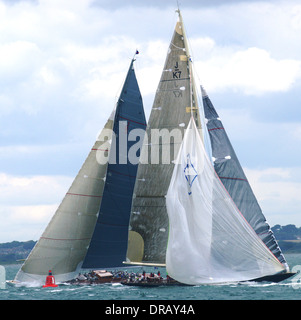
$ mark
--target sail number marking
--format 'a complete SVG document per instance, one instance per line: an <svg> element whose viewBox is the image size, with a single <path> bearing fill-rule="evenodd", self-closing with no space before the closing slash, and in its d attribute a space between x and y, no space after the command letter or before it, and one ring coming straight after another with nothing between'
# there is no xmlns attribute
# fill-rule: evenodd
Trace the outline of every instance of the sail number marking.
<svg viewBox="0 0 301 320"><path fill-rule="evenodd" d="M178 62L177 61L174 67L173 75L173 79L180 79L181 77L181 73L183 72L179 70Z"/></svg>
<svg viewBox="0 0 301 320"><path fill-rule="evenodd" d="M173 79L181 79L181 74L183 72L179 70L179 68L178 61L177 61L174 67L173 74ZM176 88L173 92L176 99L177 98L182 97L182 91L177 88ZM177 87L177 85L175 81L175 86Z"/></svg>

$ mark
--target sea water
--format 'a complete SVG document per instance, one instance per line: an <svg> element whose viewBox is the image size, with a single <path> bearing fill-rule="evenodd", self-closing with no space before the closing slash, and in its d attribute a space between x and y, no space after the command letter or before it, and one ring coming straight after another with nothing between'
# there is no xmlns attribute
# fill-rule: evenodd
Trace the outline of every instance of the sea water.
<svg viewBox="0 0 301 320"><path fill-rule="evenodd" d="M60 285L55 288L29 287L20 287L10 286L6 284L5 288L0 289L0 300L107 300L116 302L122 300L153 300L151 301L192 300L301 300L301 273L294 278L278 283L272 283L264 282L258 283L254 282L236 283L221 285L176 286L168 287L131 287L120 284L82 285ZM291 268L301 269L301 254L285 254L286 258ZM5 267L7 280L13 280L21 265L7 265ZM128 269L128 271L141 272L143 269ZM156 272L153 268L145 268L147 272L151 271ZM164 275L164 270L160 270L162 275Z"/></svg>

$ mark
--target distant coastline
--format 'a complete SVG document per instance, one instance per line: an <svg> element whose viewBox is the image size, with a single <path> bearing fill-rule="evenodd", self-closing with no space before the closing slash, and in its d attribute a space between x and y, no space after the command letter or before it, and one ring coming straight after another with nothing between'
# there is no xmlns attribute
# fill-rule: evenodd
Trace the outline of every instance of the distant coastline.
<svg viewBox="0 0 301 320"><path fill-rule="evenodd" d="M275 225L275 226L271 228L277 240L280 247L284 254L287 253L301 253L301 228L298 228L294 225L290 224L285 226Z"/></svg>
<svg viewBox="0 0 301 320"><path fill-rule="evenodd" d="M274 234L283 253L301 253L301 227L299 228L291 224L284 226L278 225L278 224L271 228ZM36 243L34 240L24 241L25 242L14 241L0 244L0 264L3 265L21 263L24 261Z"/></svg>
<svg viewBox="0 0 301 320"><path fill-rule="evenodd" d="M36 243L36 241L31 240L29 241L20 242L18 241L14 241L0 244L0 263L1 265L10 264L22 263L26 258Z"/></svg>

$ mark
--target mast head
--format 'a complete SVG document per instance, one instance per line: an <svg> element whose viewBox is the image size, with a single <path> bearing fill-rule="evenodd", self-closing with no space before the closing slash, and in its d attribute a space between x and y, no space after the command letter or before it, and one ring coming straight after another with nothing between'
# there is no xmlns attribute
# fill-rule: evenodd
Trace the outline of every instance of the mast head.
<svg viewBox="0 0 301 320"><path fill-rule="evenodd" d="M132 59L132 62L136 61L135 57L137 57L135 56L139 54L139 51L136 49L135 53Z"/></svg>
<svg viewBox="0 0 301 320"><path fill-rule="evenodd" d="M179 22L183 25L183 21L181 13L179 6L179 3L178 5L178 9L174 11L177 13L178 13Z"/></svg>
<svg viewBox="0 0 301 320"><path fill-rule="evenodd" d="M177 10L174 11L177 13L178 13L179 19L182 20L181 11L180 10L179 1L177 0Z"/></svg>

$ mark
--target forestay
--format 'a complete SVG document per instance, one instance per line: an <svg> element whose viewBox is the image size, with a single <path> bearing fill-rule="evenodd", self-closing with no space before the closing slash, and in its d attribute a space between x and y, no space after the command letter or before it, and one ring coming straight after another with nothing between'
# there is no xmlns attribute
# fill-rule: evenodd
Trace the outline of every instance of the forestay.
<svg viewBox="0 0 301 320"><path fill-rule="evenodd" d="M283 271L285 268L271 252L253 230L238 209L216 174L212 165L206 154L204 147L194 121L192 117L183 139L166 198L166 203L169 220L169 237L166 255L166 267L169 275L178 281L188 284L202 284L249 280Z"/></svg>

